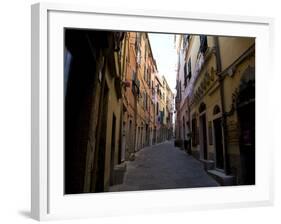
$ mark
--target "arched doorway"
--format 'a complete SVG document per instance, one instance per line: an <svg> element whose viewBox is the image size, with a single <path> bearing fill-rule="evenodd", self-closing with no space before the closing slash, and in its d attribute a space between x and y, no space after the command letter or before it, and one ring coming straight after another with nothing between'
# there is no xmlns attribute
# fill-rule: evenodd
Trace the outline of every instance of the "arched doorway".
<svg viewBox="0 0 281 224"><path fill-rule="evenodd" d="M244 72L241 79L239 89L239 93L237 99L237 110L238 118L240 126L240 136L239 140L240 150L241 168L242 180L242 184L255 184L255 68L249 66Z"/></svg>

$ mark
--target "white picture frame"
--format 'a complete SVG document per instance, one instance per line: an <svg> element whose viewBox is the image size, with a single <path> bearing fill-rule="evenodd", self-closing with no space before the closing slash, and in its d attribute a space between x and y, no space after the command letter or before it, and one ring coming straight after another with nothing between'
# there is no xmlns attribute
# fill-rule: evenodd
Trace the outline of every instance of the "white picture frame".
<svg viewBox="0 0 281 224"><path fill-rule="evenodd" d="M86 6L43 3L32 5L32 129L32 164L31 175L32 179L31 188L31 214L34 219L41 220L89 217L112 216L118 215L181 211L211 208L240 207L269 205L273 204L273 149L269 141L270 135L265 131L270 129L266 110L268 103L267 95L262 93L261 89L270 89L270 80L261 74L270 74L271 68L270 59L273 47L273 19L268 18L184 12L137 10L98 8ZM256 109L256 186L243 186L187 189L91 194L63 195L63 128L62 97L58 97L63 91L63 76L58 76L63 70L63 27L73 27L77 28L146 31L173 33L202 33L211 35L250 36L256 38L256 81L257 91L256 96L257 100Z"/></svg>

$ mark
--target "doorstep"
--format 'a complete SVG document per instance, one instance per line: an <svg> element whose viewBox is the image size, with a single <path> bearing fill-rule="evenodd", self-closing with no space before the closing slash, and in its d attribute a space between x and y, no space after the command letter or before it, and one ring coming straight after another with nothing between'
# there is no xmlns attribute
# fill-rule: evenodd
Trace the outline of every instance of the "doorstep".
<svg viewBox="0 0 281 224"><path fill-rule="evenodd" d="M220 185L225 186L231 186L236 185L235 180L235 176L231 175L227 175L221 171L214 169L210 169L212 170L208 170L207 173L215 179Z"/></svg>
<svg viewBox="0 0 281 224"><path fill-rule="evenodd" d="M205 171L211 170L215 168L215 164L213 160L208 160L200 159L200 162L203 164Z"/></svg>

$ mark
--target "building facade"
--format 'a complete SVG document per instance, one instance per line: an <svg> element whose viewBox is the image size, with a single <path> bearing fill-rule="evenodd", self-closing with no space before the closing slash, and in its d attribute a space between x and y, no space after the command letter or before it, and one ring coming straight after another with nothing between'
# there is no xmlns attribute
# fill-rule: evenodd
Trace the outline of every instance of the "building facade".
<svg viewBox="0 0 281 224"><path fill-rule="evenodd" d="M255 184L255 146L254 142L255 124L254 122L255 114L255 38L208 36L202 35L178 35L176 39L177 49L179 57L177 81L177 87L176 106L177 114L176 123L177 127L176 132L176 137L179 142L178 144L203 163L208 172L212 175L224 185L243 184Z"/></svg>
<svg viewBox="0 0 281 224"><path fill-rule="evenodd" d="M65 168L65 193L69 194L108 191L110 186L122 183L124 174L126 170L126 161L134 159L135 152L147 146L166 140L167 138L160 130L166 128L166 123L164 124L164 114L161 114L163 122L158 122L158 116L167 106L163 96L159 98L157 94L157 85L163 83L159 76L147 33L129 32L115 32L87 30L65 29L64 80L64 93L65 97L64 110L64 126ZM160 89L162 95L164 90ZM169 88L166 82L165 87Z"/></svg>
<svg viewBox="0 0 281 224"><path fill-rule="evenodd" d="M64 73L65 85L65 171L65 193L69 194L85 192L99 192L106 191L114 181L114 167L121 163L121 150L120 131L122 104L121 105L122 89L121 64L122 60L119 53L120 44L124 36L123 32L103 32L65 29L65 69Z"/></svg>
<svg viewBox="0 0 281 224"><path fill-rule="evenodd" d="M163 98L165 107L163 108L164 116L163 114L164 124L164 137L167 139L171 139L173 134L173 122L174 104L174 95L170 88L165 76L162 76L163 84Z"/></svg>

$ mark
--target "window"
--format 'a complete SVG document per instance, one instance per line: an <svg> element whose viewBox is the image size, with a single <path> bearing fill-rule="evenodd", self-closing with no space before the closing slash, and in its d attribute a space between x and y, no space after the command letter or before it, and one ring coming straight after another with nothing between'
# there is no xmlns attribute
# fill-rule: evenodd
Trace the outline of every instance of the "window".
<svg viewBox="0 0 281 224"><path fill-rule="evenodd" d="M188 72L187 69L187 65L185 62L184 69L184 85L185 89L187 85L187 76Z"/></svg>
<svg viewBox="0 0 281 224"><path fill-rule="evenodd" d="M134 70L132 73L131 79L132 81L132 91L134 94L135 90L135 84L136 74Z"/></svg>
<svg viewBox="0 0 281 224"><path fill-rule="evenodd" d="M207 36L205 35L200 35L200 51L201 53L205 53L207 49L208 45L207 44Z"/></svg>
<svg viewBox="0 0 281 224"><path fill-rule="evenodd" d="M148 95L149 94L145 93L145 108L147 111L148 107Z"/></svg>
<svg viewBox="0 0 281 224"><path fill-rule="evenodd" d="M138 79L137 78L136 72L134 70L132 73L132 91L134 95L138 95L140 94L139 89L140 83Z"/></svg>
<svg viewBox="0 0 281 224"><path fill-rule="evenodd" d="M188 79L190 80L192 75L191 66L191 57L188 62Z"/></svg>
<svg viewBox="0 0 281 224"><path fill-rule="evenodd" d="M143 92L143 106L146 110L146 94L147 93Z"/></svg>
<svg viewBox="0 0 281 224"><path fill-rule="evenodd" d="M162 111L160 111L160 123L163 124L164 118L164 110Z"/></svg>
<svg viewBox="0 0 281 224"><path fill-rule="evenodd" d="M181 102L181 80L179 83L179 99Z"/></svg>
<svg viewBox="0 0 281 224"><path fill-rule="evenodd" d="M132 74L132 78L131 76L132 81L134 81L136 77L136 73L133 69Z"/></svg>
<svg viewBox="0 0 281 224"><path fill-rule="evenodd" d="M140 66L141 61L141 57L140 50L137 50L137 64L139 64Z"/></svg>
<svg viewBox="0 0 281 224"><path fill-rule="evenodd" d="M183 38L183 48L189 47L188 46L188 44L190 35L186 34L188 35L184 35Z"/></svg>
<svg viewBox="0 0 281 224"><path fill-rule="evenodd" d="M157 114L156 112L157 116L159 113L159 103L157 101L156 110Z"/></svg>
<svg viewBox="0 0 281 224"><path fill-rule="evenodd" d="M177 104L178 103L180 102L179 95L179 82L177 79L176 90L177 91L176 94L175 100Z"/></svg>
<svg viewBox="0 0 281 224"><path fill-rule="evenodd" d="M146 64L147 56L147 48L145 44L144 49L144 58Z"/></svg>
<svg viewBox="0 0 281 224"><path fill-rule="evenodd" d="M138 51L140 42L141 42L141 33L136 33L135 47L135 50Z"/></svg>
<svg viewBox="0 0 281 224"><path fill-rule="evenodd" d="M205 103L201 103L199 107L199 113L201 113L206 110L206 104Z"/></svg>
<svg viewBox="0 0 281 224"><path fill-rule="evenodd" d="M151 74L150 70L151 69L147 68L147 82L150 89Z"/></svg>
<svg viewBox="0 0 281 224"><path fill-rule="evenodd" d="M144 80L147 81L147 72L146 65L144 65Z"/></svg>
<svg viewBox="0 0 281 224"><path fill-rule="evenodd" d="M184 68L184 86L186 89L187 85L187 81L190 80L191 76L191 58L189 58L188 63L189 64L185 63Z"/></svg>
<svg viewBox="0 0 281 224"><path fill-rule="evenodd" d="M213 115L215 115L219 113L220 113L220 109L218 105L216 105L213 110Z"/></svg>

